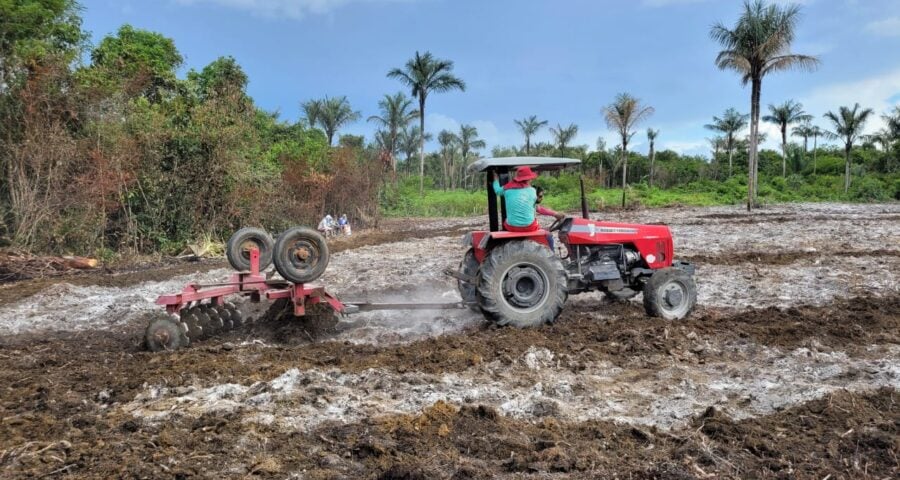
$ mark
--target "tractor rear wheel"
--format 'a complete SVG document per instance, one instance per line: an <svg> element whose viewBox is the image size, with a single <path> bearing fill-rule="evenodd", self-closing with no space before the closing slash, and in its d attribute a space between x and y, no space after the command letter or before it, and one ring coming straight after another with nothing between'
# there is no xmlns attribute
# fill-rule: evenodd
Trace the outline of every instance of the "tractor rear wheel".
<svg viewBox="0 0 900 480"><path fill-rule="evenodd" d="M271 236L264 230L257 228L251 228L250 227L240 229L231 236L227 243L226 250L226 256L233 269L240 271L247 271L251 269L250 258L250 251L255 248L259 251L259 270L264 270L272 264L273 256L274 242Z"/></svg>
<svg viewBox="0 0 900 480"><path fill-rule="evenodd" d="M676 268L666 268L655 271L645 285L643 292L643 300L646 313L653 317L661 317L667 320L678 320L688 317L696 302L697 294L696 284L692 276L683 270Z"/></svg>
<svg viewBox="0 0 900 480"><path fill-rule="evenodd" d="M532 327L554 322L561 312L567 297L566 274L562 263L549 248L534 241L510 241L493 249L481 266L481 277L478 289L480 307L486 318L499 325L512 325L518 327Z"/></svg>
<svg viewBox="0 0 900 480"><path fill-rule="evenodd" d="M460 264L459 271L465 276L474 281L457 280L459 293L463 302L473 304L478 301L478 286L477 277L479 273L479 269L480 265L475 257L474 249L469 249L465 254ZM476 305L472 305L470 308L477 312L481 309Z"/></svg>
<svg viewBox="0 0 900 480"><path fill-rule="evenodd" d="M275 244L275 266L280 275L288 281L299 284L311 282L318 278L324 273L329 261L329 250L325 239L318 231L305 227L293 227L282 233Z"/></svg>

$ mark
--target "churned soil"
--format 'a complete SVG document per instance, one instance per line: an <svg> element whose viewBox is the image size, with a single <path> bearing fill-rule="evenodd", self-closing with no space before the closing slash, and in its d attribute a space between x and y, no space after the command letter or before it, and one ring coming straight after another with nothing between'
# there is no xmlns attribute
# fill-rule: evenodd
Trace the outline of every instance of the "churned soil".
<svg viewBox="0 0 900 480"><path fill-rule="evenodd" d="M807 204L770 207L747 215L739 207L691 208L603 212L608 220L669 223L676 235L676 254L697 264L701 303L690 318L675 323L645 316L640 300L612 301L598 294L572 296L556 324L525 330L493 327L471 312L376 312L345 317L294 318L285 304L240 303L246 324L175 352L149 353L142 348L143 328L158 309L152 303L157 291L176 290L191 277L214 281L228 273L222 260L31 280L0 286L0 393L0 478L273 478L346 479L617 478L697 479L718 478L884 479L900 477L900 288L893 277L900 262L900 205ZM322 281L342 298L382 301L455 301L455 284L440 271L455 266L464 249L458 237L486 221L477 218L392 220L371 231L329 241L334 257Z"/></svg>

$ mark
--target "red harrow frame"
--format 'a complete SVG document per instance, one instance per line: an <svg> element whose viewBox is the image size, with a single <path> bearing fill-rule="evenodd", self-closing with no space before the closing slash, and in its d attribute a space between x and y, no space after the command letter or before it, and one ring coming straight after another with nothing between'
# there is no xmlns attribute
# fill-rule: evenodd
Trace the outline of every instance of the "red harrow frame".
<svg viewBox="0 0 900 480"><path fill-rule="evenodd" d="M180 293L161 295L155 303L164 306L167 314L151 319L145 334L145 346L152 351L175 350L220 332L241 326L245 320L238 307L225 300L230 296L243 296L254 302L288 299L293 307L293 316L302 318L307 315L309 307L320 306L337 314L348 314L376 310L414 310L461 309L471 306L466 302L444 303L377 303L363 302L345 303L326 291L323 286L311 283L297 284L278 279L270 279L260 271L260 252L253 248L249 253L250 269L232 274L227 282L211 284L188 283Z"/></svg>

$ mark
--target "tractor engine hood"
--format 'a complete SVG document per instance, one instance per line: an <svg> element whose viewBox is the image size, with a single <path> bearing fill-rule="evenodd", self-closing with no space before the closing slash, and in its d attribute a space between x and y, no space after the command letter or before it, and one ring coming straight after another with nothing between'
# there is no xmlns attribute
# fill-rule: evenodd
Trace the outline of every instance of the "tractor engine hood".
<svg viewBox="0 0 900 480"><path fill-rule="evenodd" d="M672 265L674 252L672 232L667 225L653 224L633 224L599 221L580 218L570 218L565 221L559 233L561 241L570 245L586 245L620 244L631 245L639 252L650 268L662 268Z"/></svg>

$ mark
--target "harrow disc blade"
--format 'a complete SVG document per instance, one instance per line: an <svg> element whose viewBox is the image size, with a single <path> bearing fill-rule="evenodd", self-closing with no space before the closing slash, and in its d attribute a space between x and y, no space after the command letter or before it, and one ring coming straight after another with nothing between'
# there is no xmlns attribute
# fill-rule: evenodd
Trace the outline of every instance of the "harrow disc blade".
<svg viewBox="0 0 900 480"><path fill-rule="evenodd" d="M230 312L223 307L220 306L210 307L210 315L215 315L219 318L222 323L225 330L230 330L233 328L233 324L231 318Z"/></svg>
<svg viewBox="0 0 900 480"><path fill-rule="evenodd" d="M193 343L204 337L204 332L203 327L196 315L192 313L182 315L182 323L187 326L187 336Z"/></svg>
<svg viewBox="0 0 900 480"><path fill-rule="evenodd" d="M238 327L244 324L244 320L240 311L233 303L227 302L224 306L225 309L229 311L231 320L234 327Z"/></svg>
<svg viewBox="0 0 900 480"><path fill-rule="evenodd" d="M145 346L150 350L155 352L165 350L174 350L189 345L190 341L186 334L188 329L186 325L173 316L166 315L151 319L145 332Z"/></svg>
<svg viewBox="0 0 900 480"><path fill-rule="evenodd" d="M215 334L221 330L221 324L217 319L213 319L208 315L206 311L201 308L196 308L194 312L199 324L202 328L205 337L207 338Z"/></svg>

